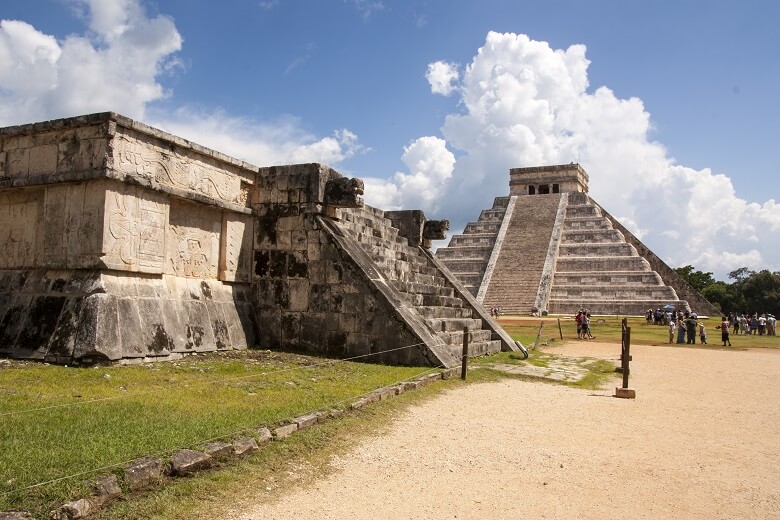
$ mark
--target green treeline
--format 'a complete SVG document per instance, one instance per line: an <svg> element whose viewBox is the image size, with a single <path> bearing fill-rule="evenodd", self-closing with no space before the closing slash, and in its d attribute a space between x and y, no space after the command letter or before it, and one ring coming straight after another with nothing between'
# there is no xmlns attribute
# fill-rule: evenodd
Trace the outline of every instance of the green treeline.
<svg viewBox="0 0 780 520"><path fill-rule="evenodd" d="M697 271L692 265L687 265L674 270L684 278L708 300L720 308L722 312L727 313L734 312L740 314L769 313L776 316L780 315L780 272L770 272L769 270L753 271L745 267L739 268L727 274L732 283L714 280L712 272Z"/></svg>

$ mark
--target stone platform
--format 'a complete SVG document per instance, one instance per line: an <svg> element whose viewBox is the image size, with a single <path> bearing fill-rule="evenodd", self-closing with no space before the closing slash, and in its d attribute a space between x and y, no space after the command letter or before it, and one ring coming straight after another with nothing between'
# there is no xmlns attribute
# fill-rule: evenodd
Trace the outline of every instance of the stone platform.
<svg viewBox="0 0 780 520"><path fill-rule="evenodd" d="M443 239L446 222L428 222L420 211L388 212L362 206L362 180L345 178L330 168L315 164L259 168L113 113L106 113L0 129L0 355L62 363L166 359L193 352L254 347L287 349L363 361L452 367L458 365L464 326L470 329L472 356L517 346L448 270L428 250L432 240Z"/></svg>

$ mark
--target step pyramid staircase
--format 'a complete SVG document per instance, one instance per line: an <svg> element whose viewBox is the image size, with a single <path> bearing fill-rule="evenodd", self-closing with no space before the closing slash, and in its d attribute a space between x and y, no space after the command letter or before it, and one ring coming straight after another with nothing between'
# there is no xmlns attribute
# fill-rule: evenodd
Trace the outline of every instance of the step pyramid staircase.
<svg viewBox="0 0 780 520"><path fill-rule="evenodd" d="M679 299L674 289L664 283L660 275L652 269L648 261L640 256L635 247L627 242L623 233L613 228L612 222L602 214L601 210L585 193L575 193L569 197L548 306L550 312L557 314L572 314L584 307L594 314L623 315L642 315L647 309L655 309L670 305L679 310L690 310L688 303Z"/></svg>
<svg viewBox="0 0 780 520"><path fill-rule="evenodd" d="M384 211L366 205L361 208L340 209L336 224L347 238L357 243L370 258L387 283L414 312L418 314L428 328L443 344L451 356L460 360L462 354L463 328L468 327L471 335L469 347L470 356L482 355L503 350L515 350L513 342L453 276L423 247L410 245L408 241L385 215Z"/></svg>
<svg viewBox="0 0 780 520"><path fill-rule="evenodd" d="M536 304L538 292L550 251L551 241L561 203L562 194L541 195L521 197L517 196L496 198L492 209L481 212L479 220L468 224L461 235L454 235L448 246L437 250L436 255L447 267L459 276L466 276L463 284L470 287L477 299L486 307L497 307L505 314L529 314ZM492 239L483 239L488 229ZM484 246L476 246L475 241L483 241Z"/></svg>
<svg viewBox="0 0 780 520"><path fill-rule="evenodd" d="M453 235L448 247L438 249L436 256L461 282L473 296L477 297L495 245L501 230L502 223L510 205L514 204L516 197L497 197L494 201L493 207L482 211L477 221L468 223L462 234Z"/></svg>

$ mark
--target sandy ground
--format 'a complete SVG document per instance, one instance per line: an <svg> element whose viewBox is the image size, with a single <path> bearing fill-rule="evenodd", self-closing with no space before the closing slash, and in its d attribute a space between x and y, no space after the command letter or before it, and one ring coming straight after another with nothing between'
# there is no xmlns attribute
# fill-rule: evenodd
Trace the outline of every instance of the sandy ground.
<svg viewBox="0 0 780 520"><path fill-rule="evenodd" d="M780 517L780 350L733 351L634 346L630 386L638 392L636 401L613 398L614 389L593 392L544 383L509 380L460 388L410 409L384 434L368 439L334 464L334 472L269 504L251 504L227 516L233 519L288 518L457 519L631 519L760 519ZM616 358L620 346L590 342L549 349L558 353Z"/></svg>

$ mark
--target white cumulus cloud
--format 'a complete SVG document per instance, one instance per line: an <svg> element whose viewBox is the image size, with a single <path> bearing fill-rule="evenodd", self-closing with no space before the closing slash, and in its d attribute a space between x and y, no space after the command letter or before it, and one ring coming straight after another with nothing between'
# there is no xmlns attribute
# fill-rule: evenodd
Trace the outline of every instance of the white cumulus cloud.
<svg viewBox="0 0 780 520"><path fill-rule="evenodd" d="M73 0L77 15L87 23L89 29L80 35L69 35L60 41L23 21L0 20L0 126L19 124L104 111L115 111L254 164L263 165L309 162L336 164L356 154L366 152L355 134L346 129L336 130L331 136L321 137L302 130L300 121L296 117L284 116L262 122L225 113L217 108L205 110L183 106L169 111L150 110L150 104L169 95L159 81L160 77L179 64L177 53L182 47L183 39L171 18L162 15L151 18L147 16L139 0ZM374 3L359 3L371 7Z"/></svg>
<svg viewBox="0 0 780 520"><path fill-rule="evenodd" d="M450 175L411 167L408 174L398 173L389 181L395 188L383 186L382 193L393 193L396 206L419 207L454 221L454 228L478 217L480 210L490 206L494 197L508 194L509 168L580 162L590 174L590 194L608 211L638 233L647 245L674 267L689 264L724 278L728 271L742 266L780 270L780 242L770 238L780 230L780 206L773 200L757 203L739 199L728 176L707 169L697 170L676 164L662 144L650 139L651 119L639 98L620 99L605 85L590 91L585 45L573 45L562 51L521 34L489 33L460 78L447 74L452 68L443 62L432 63L427 70L433 93L458 92L460 111L446 116L441 130L445 141L438 146L459 151ZM427 198L407 187L410 177L416 186L426 186Z"/></svg>
<svg viewBox="0 0 780 520"><path fill-rule="evenodd" d="M166 93L156 77L168 67L182 44L182 39L170 18L163 16L148 18L136 0L105 1L92 0L78 3L87 7L90 32L84 35L71 35L60 41L22 21L4 20L0 21L0 125L7 125L108 110L118 111L131 117L143 119L147 103L164 97Z"/></svg>
<svg viewBox="0 0 780 520"><path fill-rule="evenodd" d="M426 75L426 77L431 87L431 91L436 94L441 94L448 97L453 91L454 87L453 83L459 79L459 74L457 64L448 63L443 61L438 61L428 65Z"/></svg>

